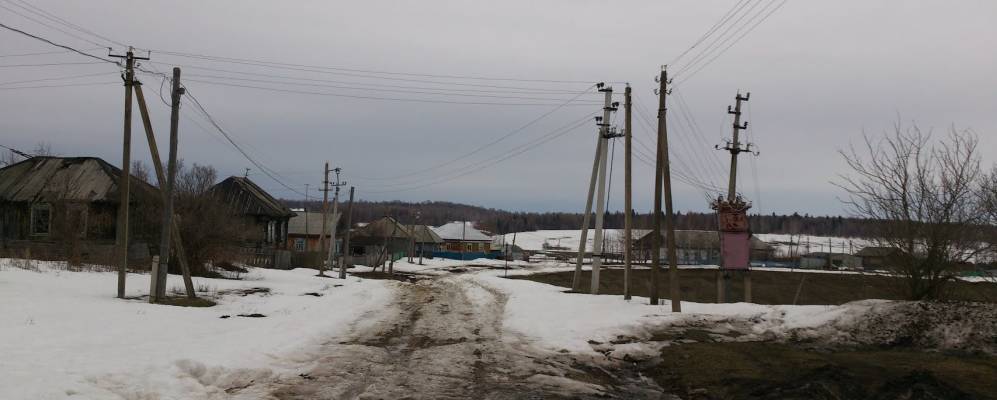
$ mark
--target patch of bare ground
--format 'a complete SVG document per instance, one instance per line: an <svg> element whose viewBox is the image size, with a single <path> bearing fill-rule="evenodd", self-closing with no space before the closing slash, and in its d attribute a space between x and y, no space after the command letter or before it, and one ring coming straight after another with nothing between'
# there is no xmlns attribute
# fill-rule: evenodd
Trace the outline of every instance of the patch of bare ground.
<svg viewBox="0 0 997 400"><path fill-rule="evenodd" d="M659 399L663 394L653 381L643 379L631 365L606 358L559 354L536 350L519 337L510 337L502 331L505 297L500 293L467 281L456 282L450 277L419 280L412 284L398 285L398 295L393 307L371 315L381 317L375 321L363 320L354 326L352 334L347 338L324 344L313 362L314 368L302 375L291 377L260 387L243 389L259 398L282 399L589 399L600 398Z"/></svg>

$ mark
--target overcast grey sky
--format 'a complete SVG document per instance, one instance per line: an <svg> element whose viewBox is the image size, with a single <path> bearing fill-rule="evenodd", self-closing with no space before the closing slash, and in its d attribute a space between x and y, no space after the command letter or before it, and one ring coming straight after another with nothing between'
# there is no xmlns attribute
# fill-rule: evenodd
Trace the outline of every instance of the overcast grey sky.
<svg viewBox="0 0 997 400"><path fill-rule="evenodd" d="M523 126L594 83L606 80L621 94L626 81L632 85L636 101L648 115L657 109L654 76L739 3L748 15L739 24L730 18L730 45L753 14L775 8L781 1L491 1L248 1L0 0L0 22L100 55L115 44L63 27L29 12L23 1L115 41L153 50L150 68L166 71L175 64L183 67L187 87L244 149L298 191L319 185L324 161L343 168L343 178L356 186L361 199L444 200L514 210L581 211L597 135L594 120L538 146L533 141L601 109L601 94L586 94L522 131L454 163L420 172L468 153ZM845 169L837 150L860 140L863 131L879 136L899 119L942 131L953 125L978 132L985 161L994 162L997 145L997 24L997 3L990 1L789 1L745 37L694 75L694 67L675 77L675 86L703 134L697 137L680 118L677 104L669 110L673 165L721 187L729 158L711 148L731 133L727 109L738 89L752 92L745 117L750 123L749 137L762 153L754 162L742 161L741 188L761 212L841 214L840 191L829 182ZM73 54L11 56L59 49L2 29L0 39L0 144L25 150L47 141L62 156L97 156L120 165L123 91L114 64L15 67L11 65L92 61ZM180 139L181 156L189 163L212 164L224 175L240 174L249 166L252 179L279 197L301 198L260 172L185 104ZM165 51L316 66L433 75L513 78L525 81L476 80L321 69L315 72L219 62L169 55ZM169 112L158 96L159 78L143 75L161 148L165 149ZM634 162L635 208L650 209L653 170L641 162ZM233 84L353 96L444 100L453 102L530 103L534 105L422 103L268 91ZM704 190L676 181L676 208L683 210L707 210ZM610 209L622 208L622 141L617 143ZM150 159L136 110L133 153L136 159ZM709 38L668 69L677 73L711 43ZM650 145L651 133L635 115L635 135ZM99 82L105 85L10 89L16 87ZM105 75L14 84L3 83L101 73ZM72 37L17 14L23 14L86 39ZM401 92L443 90L447 95ZM529 80L577 81L569 84ZM245 80L281 80L281 84Z"/></svg>

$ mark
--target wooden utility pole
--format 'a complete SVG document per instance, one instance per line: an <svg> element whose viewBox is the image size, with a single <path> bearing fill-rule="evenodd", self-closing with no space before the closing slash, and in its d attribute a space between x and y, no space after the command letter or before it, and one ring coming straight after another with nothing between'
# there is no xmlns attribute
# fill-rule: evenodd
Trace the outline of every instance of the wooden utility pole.
<svg viewBox="0 0 997 400"><path fill-rule="evenodd" d="M673 312L681 312L681 302L679 286L678 268L673 205L670 166L668 145L666 97L667 93L667 71L663 68L661 74L661 79L659 114L659 137L662 156L665 213L665 222L667 233L666 239L669 264L669 273L670 287L669 294Z"/></svg>
<svg viewBox="0 0 997 400"><path fill-rule="evenodd" d="M173 211L173 200L172 189L175 182L175 171L176 167L179 112L180 101L184 91L179 82L180 72L179 68L174 68L172 91L169 167L169 176L165 173L152 126L151 120L141 83L135 79L133 83L133 88L149 146L152 161L157 180L160 184L160 191L163 202L163 224L161 235L160 263L154 265L151 272L150 293L150 302L155 302L166 298L166 287L170 250L174 252L181 269L187 297L192 298L196 297L180 234L179 226Z"/></svg>
<svg viewBox="0 0 997 400"><path fill-rule="evenodd" d="M322 220L321 231L319 241L319 251L322 252L326 251L325 245L327 229L328 213L328 208L329 174L330 170L328 161L324 166L323 175L324 173L323 185L323 189L320 190L323 192L322 215ZM320 268L320 275L322 275L324 264Z"/></svg>
<svg viewBox="0 0 997 400"><path fill-rule="evenodd" d="M625 89L624 97L625 103L625 125L624 129L625 147L625 211L624 256L624 299L631 300L632 239L632 177L631 173L632 169L632 156L631 149L632 142L631 111L631 88L628 84Z"/></svg>
<svg viewBox="0 0 997 400"><path fill-rule="evenodd" d="M352 221L352 211L354 200L354 196L355 188L351 186L350 191L349 202L347 207L346 226L346 232L344 238L344 242L342 259L340 260L339 279L345 279L346 275L346 270L347 258L351 255L350 246L350 241Z"/></svg>
<svg viewBox="0 0 997 400"><path fill-rule="evenodd" d="M331 227L330 242L327 261L327 265L330 269L335 267L336 240L336 236L339 219L338 205L339 203L339 195L340 187L344 186L347 182L341 182L340 179L341 168L338 167L333 169L336 176L336 182L331 186L334 186L333 219ZM320 276L324 276L324 272L325 268L321 268L319 274Z"/></svg>
<svg viewBox="0 0 997 400"><path fill-rule="evenodd" d="M117 215L116 236L116 251L118 259L118 269L117 298L125 298L127 270L128 265L130 181L132 104L132 97L134 78L134 64L136 59L148 61L149 57L136 57L131 46L124 56L111 54L108 56L125 59L125 70L123 76L125 91L125 100L123 136L122 171L118 181L119 197L119 206Z"/></svg>
<svg viewBox="0 0 997 400"><path fill-rule="evenodd" d="M420 248L418 254L419 252L419 265L423 265L423 253L425 249L424 248ZM417 226L421 226L421 212L417 211L416 214L416 220Z"/></svg>

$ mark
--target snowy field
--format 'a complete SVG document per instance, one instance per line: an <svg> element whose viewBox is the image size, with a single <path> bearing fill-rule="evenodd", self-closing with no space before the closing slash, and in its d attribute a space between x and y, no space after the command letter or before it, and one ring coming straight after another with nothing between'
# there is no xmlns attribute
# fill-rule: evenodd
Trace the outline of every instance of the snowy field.
<svg viewBox="0 0 997 400"><path fill-rule="evenodd" d="M757 238L768 243L774 247L777 255L784 256L791 254L806 254L810 252L821 252L832 251L838 253L856 253L864 247L874 245L870 241L859 238L831 237L806 235L771 234L754 234ZM536 231L519 232L515 234L516 245L527 251L543 251L545 243L549 246L558 246L577 251L581 234L581 230L540 230ZM624 235L622 229L606 229L607 240L611 243ZM590 231L586 241L587 251L592 251L594 232ZM513 243L513 233L503 235L507 243ZM639 237L645 230L635 229L634 236Z"/></svg>
<svg viewBox="0 0 997 400"><path fill-rule="evenodd" d="M394 282L353 278L344 280L315 277L315 270L298 269L290 271L251 269L245 280L230 280L195 278L195 285L216 297L217 307L193 308L149 304L142 300L116 300L116 274L104 272L71 272L55 269L53 263L37 263L38 271L13 268L11 259L0 259L0 390L0 399L193 399L227 397L222 390L283 374L295 374L304 369L310 347L335 337L366 312L381 308L392 298ZM128 296L148 294L149 275L128 274ZM267 288L270 292L241 295L235 291L254 288ZM182 288L180 277L171 275L168 288ZM237 314L264 314L263 318L241 317Z"/></svg>

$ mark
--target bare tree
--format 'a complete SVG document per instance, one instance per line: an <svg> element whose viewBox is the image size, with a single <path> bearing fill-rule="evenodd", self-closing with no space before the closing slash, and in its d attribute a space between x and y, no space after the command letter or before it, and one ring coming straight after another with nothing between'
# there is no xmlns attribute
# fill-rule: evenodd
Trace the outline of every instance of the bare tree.
<svg viewBox="0 0 997 400"><path fill-rule="evenodd" d="M183 161L179 160L177 166L177 176L174 189L175 201L175 209L179 217L181 236L193 274L204 275L207 271L205 264L211 262L219 262L234 259L237 255L238 246L245 241L250 231L241 219L233 216L231 211L222 200L212 195L211 189L217 180L217 172L213 167L195 164L189 170L185 167Z"/></svg>
<svg viewBox="0 0 997 400"><path fill-rule="evenodd" d="M130 172L132 176L144 182L152 184L152 182L150 179L150 168L144 161L140 160L133 160L132 163L131 170ZM158 183L156 185L158 188Z"/></svg>
<svg viewBox="0 0 997 400"><path fill-rule="evenodd" d="M983 202L979 195L985 175L982 171L980 159L976 152L978 138L971 133L952 130L943 138L936 141L916 127L905 128L897 123L893 132L876 141L866 135L861 151L854 147L840 152L852 170L852 174L842 175L836 184L848 193L845 203L858 216L878 221L874 239L879 245L897 250L888 262L892 272L902 279L902 294L912 300L943 298L946 284L955 278L957 270L989 247L983 238L987 229Z"/></svg>
<svg viewBox="0 0 997 400"><path fill-rule="evenodd" d="M32 151L31 154L35 156L57 156L57 154L53 152L51 143L47 142L38 142L35 147Z"/></svg>

